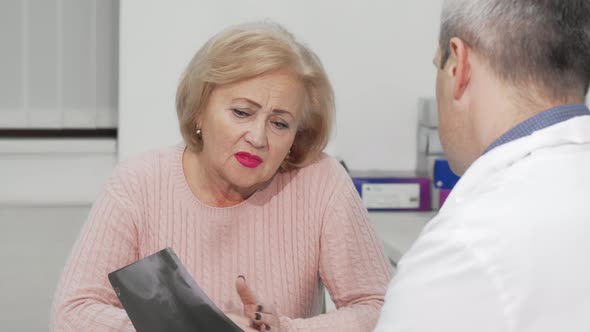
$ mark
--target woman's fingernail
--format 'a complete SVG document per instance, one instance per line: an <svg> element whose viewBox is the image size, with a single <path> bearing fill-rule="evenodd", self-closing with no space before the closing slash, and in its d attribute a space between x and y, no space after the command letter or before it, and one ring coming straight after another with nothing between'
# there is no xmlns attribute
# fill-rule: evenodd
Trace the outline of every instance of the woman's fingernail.
<svg viewBox="0 0 590 332"><path fill-rule="evenodd" d="M266 324L266 328L267 332L269 330L271 330L271 326L267 325Z"/></svg>
<svg viewBox="0 0 590 332"><path fill-rule="evenodd" d="M245 277L243 275L239 275L238 278L242 278L245 282Z"/></svg>
<svg viewBox="0 0 590 332"><path fill-rule="evenodd" d="M257 306L257 311L262 312L263 311L263 307L260 305Z"/></svg>
<svg viewBox="0 0 590 332"><path fill-rule="evenodd" d="M260 320L261 319L261 315L259 313L255 313L255 318L256 320Z"/></svg>

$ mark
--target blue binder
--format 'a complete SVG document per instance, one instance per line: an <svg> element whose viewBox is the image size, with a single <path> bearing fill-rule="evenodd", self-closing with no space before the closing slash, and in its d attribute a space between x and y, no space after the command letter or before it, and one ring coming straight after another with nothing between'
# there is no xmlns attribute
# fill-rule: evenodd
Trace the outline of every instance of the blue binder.
<svg viewBox="0 0 590 332"><path fill-rule="evenodd" d="M452 189L458 181L461 178L454 173L453 173L451 169L447 160L445 159L437 159L434 163L434 184L435 188L442 189Z"/></svg>

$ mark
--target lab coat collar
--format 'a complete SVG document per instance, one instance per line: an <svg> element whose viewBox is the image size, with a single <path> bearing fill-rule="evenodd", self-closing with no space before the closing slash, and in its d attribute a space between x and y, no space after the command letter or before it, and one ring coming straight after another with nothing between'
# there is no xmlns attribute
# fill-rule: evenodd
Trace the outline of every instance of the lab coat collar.
<svg viewBox="0 0 590 332"><path fill-rule="evenodd" d="M442 214L448 205L460 204L463 200L479 193L478 188L482 182L491 175L506 168L530 155L538 150L551 147L570 144L590 144L590 116L580 116L556 124L537 131L530 135L510 142L498 147L479 157L467 170L453 189L439 213ZM490 190L489 186L484 190Z"/></svg>

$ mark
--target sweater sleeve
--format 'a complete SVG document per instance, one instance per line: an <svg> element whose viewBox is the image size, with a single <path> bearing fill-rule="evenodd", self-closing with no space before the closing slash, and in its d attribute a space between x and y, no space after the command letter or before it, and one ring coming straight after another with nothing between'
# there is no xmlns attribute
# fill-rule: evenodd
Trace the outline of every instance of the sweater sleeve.
<svg viewBox="0 0 590 332"><path fill-rule="evenodd" d="M325 213L320 242L320 276L338 310L307 319L290 319L286 317L281 317L281 323L285 331L292 332L299 331L303 332L322 331L355 332L372 331L378 320L388 283L391 277L391 266L386 259L381 244L368 220L368 215L350 178L339 166L335 175L338 180Z"/></svg>
<svg viewBox="0 0 590 332"><path fill-rule="evenodd" d="M121 181L114 176L96 201L69 257L56 292L51 313L51 331L67 332L72 331L135 331L126 313L122 307L108 280L109 273L138 260L138 236L136 220L129 200L124 199L125 195Z"/></svg>

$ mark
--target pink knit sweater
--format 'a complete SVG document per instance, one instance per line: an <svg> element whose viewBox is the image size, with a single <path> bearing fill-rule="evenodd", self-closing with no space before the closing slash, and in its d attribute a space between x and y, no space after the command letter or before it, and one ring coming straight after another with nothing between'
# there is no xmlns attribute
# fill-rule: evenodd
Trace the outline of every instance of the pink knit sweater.
<svg viewBox="0 0 590 332"><path fill-rule="evenodd" d="M376 324L391 274L389 266L352 182L342 167L333 159L324 155L315 163L301 170L278 174L268 186L240 204L229 208L217 208L204 205L194 197L185 179L182 166L183 145L147 154L123 163L117 167L94 206L69 258L55 296L52 318L52 331L135 331L108 281L107 274L166 247L172 247L197 282L214 302L226 313L242 314L242 305L234 286L237 275L243 275L259 297L276 303L284 331L371 331ZM338 309L320 316L323 286L327 288Z"/></svg>

